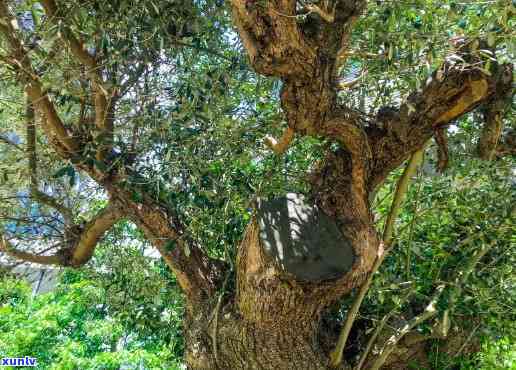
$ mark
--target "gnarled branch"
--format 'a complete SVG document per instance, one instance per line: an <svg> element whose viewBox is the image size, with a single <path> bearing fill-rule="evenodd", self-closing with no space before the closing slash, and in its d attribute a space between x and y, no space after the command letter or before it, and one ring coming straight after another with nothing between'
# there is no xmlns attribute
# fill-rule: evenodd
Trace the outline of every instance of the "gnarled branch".
<svg viewBox="0 0 516 370"><path fill-rule="evenodd" d="M419 148L434 134L435 130L444 128L452 121L490 99L499 90L501 79L507 85L512 83L512 65L508 64L499 67L496 72L488 75L478 69L472 68L465 68L448 61L440 68L432 74L422 92L413 93L399 109L390 109L388 118L381 111L378 117L378 122L388 121L387 127L369 127L367 130L374 155L372 171L368 186L372 189L382 182L390 172L396 168L413 152ZM469 54L465 54L463 59L474 58Z"/></svg>
<svg viewBox="0 0 516 370"><path fill-rule="evenodd" d="M195 242L186 237L178 217L169 209L159 204L150 196L142 191L140 195L142 201L135 201L132 195L134 191L141 191L136 188L130 191L110 183L106 188L113 199L140 228L144 233L151 244L157 248L166 263L174 273L181 287L188 298L188 310L194 310L216 292L216 287L221 275L221 262L210 258Z"/></svg>

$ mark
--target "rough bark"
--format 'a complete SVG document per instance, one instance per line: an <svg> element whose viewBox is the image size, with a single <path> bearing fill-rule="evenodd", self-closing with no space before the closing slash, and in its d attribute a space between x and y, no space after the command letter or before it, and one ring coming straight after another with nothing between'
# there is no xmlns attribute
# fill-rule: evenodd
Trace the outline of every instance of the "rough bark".
<svg viewBox="0 0 516 370"><path fill-rule="evenodd" d="M337 106L334 80L337 61L341 53L336 45L345 46L347 38L345 30L350 28L362 8L362 2L341 2L333 15L337 21L325 16L309 24L296 22L294 17L296 9L293 1L273 1L262 4L246 1L232 0L234 20L254 69L261 74L279 77L283 82L281 102L289 128L289 134L322 136L338 142L341 148L329 154L312 176L311 200L338 224L344 241L351 243L355 256L352 269L344 275L329 281L309 282L301 281L288 274L265 252L256 220L251 223L239 248L236 269L237 290L214 315L206 314L207 322L204 327L195 326L197 342L188 346L187 361L192 369L329 369L329 351L321 319L325 310L343 296L362 283L373 265L381 243L373 227L369 197L388 175L437 133L438 138L450 122L489 100L502 85L508 91L512 80L512 65L500 66L492 77L476 69L465 69L448 61L433 74L422 91L413 94L398 108L387 107L380 110L375 123L366 125L361 115L351 108ZM478 56L469 47L458 51L466 61L478 62ZM315 39L321 47L314 47Z"/></svg>
<svg viewBox="0 0 516 370"><path fill-rule="evenodd" d="M58 110L43 88L40 78L35 72L28 51L23 43L7 2L0 0L0 32L9 50L8 62L17 73L17 78L43 120L43 128L50 143L57 153L87 174L106 190L117 214L102 213L79 230L86 243L76 248L75 264L89 259L97 242L120 216L131 219L159 251L175 275L186 296L187 316L185 320L186 362L190 369L328 369L331 337L321 319L328 308L363 283L373 267L381 243L375 231L369 202L370 196L389 174L454 119L487 102L498 101L496 92L502 89L505 96L512 95L512 65L501 65L489 75L475 68L464 68L448 61L434 73L422 91L413 93L400 107L383 107L378 113L376 122L367 123L362 114L351 108L337 105L335 73L344 59L352 27L365 5L365 1L340 0L309 4L298 10L296 0L231 0L233 19L253 67L258 73L282 80L281 104L288 125L287 138L274 148L281 154L294 135L309 135L326 138L338 144L340 149L329 152L312 175L311 202L335 222L341 234L342 244L351 245L354 256L351 270L335 278L319 281L303 281L288 273L264 249L256 218L251 222L239 247L235 273L236 292L220 295L225 288L221 263L208 257L202 248L187 238L178 215L153 195L129 181L130 166L113 166L117 154L110 151L116 98L103 85L103 64L85 49L82 41L68 28L56 2L49 0L41 1L50 20L63 23L61 35L71 57L82 66L89 68L90 99L94 104L94 127L67 127L61 119ZM491 146L499 142L501 106L491 105L481 151L492 157ZM102 171L82 157L81 148L86 143L97 145L96 159L111 170ZM467 47L458 51L462 59L473 64L482 62L473 49ZM16 257L37 262L42 259L19 252ZM92 137L108 136L107 142L94 144ZM14 248L1 238L0 247L13 252ZM300 22L296 12L310 13ZM50 256L53 262L63 262L56 256Z"/></svg>
<svg viewBox="0 0 516 370"><path fill-rule="evenodd" d="M236 266L236 293L226 299L219 312L213 312L216 308L213 300L203 315L188 320L189 326L187 337L190 341L187 348L186 360L191 369L328 369L329 353L334 348L328 345L328 334L321 320L325 310L363 281L375 261L379 240L373 227L367 203L368 193L361 195L353 190L353 182L350 177L350 156L340 151L330 154L313 176L314 191L311 200L335 220L342 234L342 242L351 242L354 254L354 261L351 271L335 279L315 282L300 281L287 272L265 251L256 219L251 222L239 247ZM214 341L218 344L214 353ZM335 335L329 343L336 341Z"/></svg>

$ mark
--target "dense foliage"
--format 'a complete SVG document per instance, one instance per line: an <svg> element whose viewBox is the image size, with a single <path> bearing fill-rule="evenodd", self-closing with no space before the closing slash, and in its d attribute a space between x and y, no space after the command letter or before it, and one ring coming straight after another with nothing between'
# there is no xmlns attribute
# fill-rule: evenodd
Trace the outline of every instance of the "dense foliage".
<svg viewBox="0 0 516 370"><path fill-rule="evenodd" d="M428 151L425 164L415 180L398 224L397 253L392 254L376 278L362 314L368 325L394 310L417 309L418 301L425 302L436 281L443 280L471 253L478 243L495 242L496 246L464 288L453 317L451 331L458 336L474 335L470 345L479 353L469 353L459 346L445 348L438 339L434 344L434 368L489 369L511 369L516 361L515 279L514 228L503 227L515 201L513 161L502 161L493 166L471 159L459 146L453 153L453 164L445 175L436 174L433 168L434 152ZM141 254L146 250L130 225L121 225L110 237L97 257L81 271L66 270L55 292L34 297L25 282L4 276L0 291L1 314L0 320L0 356L23 354L37 357L43 368L61 369L80 368L173 368L181 363L183 347L181 329L182 302L173 278L164 265ZM380 225L387 209L396 175L378 194L377 208ZM204 227L206 234L218 234L217 226L207 222ZM118 246L122 237L131 240L133 244L121 250ZM472 236L468 243L461 242L464 234ZM422 332L429 331L429 327L421 327ZM413 299L407 302L408 291ZM468 135L462 130L457 136Z"/></svg>
<svg viewBox="0 0 516 370"><path fill-rule="evenodd" d="M94 107L87 97L90 86L85 68L67 53L61 34L73 33L84 40L85 49L96 52L103 69L106 89L113 89L117 96L111 163L95 157L106 141L100 134L81 147L81 161L59 155L42 129L41 117L36 115L36 171L29 161L26 98L17 80L20 73L7 58L8 43L0 37L0 232L20 248L46 254L63 246L68 237L62 226L68 221L48 202L38 202L30 192L33 185L70 209L77 224L83 224L107 203L107 191L78 167L83 164L108 175L120 168L131 168L124 180L135 203L147 196L173 210L185 227L185 237L203 246L209 255L227 263L233 279L236 249L253 214L253 200L257 197L274 197L290 192L309 194L309 173L336 144L328 139L297 137L287 151L278 157L262 143L266 134L281 135L285 122L280 103L281 81L259 75L250 68L241 42L232 26L229 5L219 0L188 1L148 0L91 1L85 2L59 1L61 23L49 20L39 2L28 0L8 4L19 23L41 84L58 108L66 128L80 130L93 119ZM349 352L356 355L364 344L363 332L369 334L385 315L407 315L421 310L439 282L453 286L452 273L486 243L493 246L463 287L457 286L458 298L443 298L438 321L450 323L450 331L468 340L455 346L437 337L431 343L432 368L503 369L516 367L516 327L515 230L516 178L514 157L500 158L488 163L475 159L481 113L475 112L457 121L448 129L450 162L444 174L437 173L437 148L433 143L427 151L425 161L413 182L396 225L394 248L374 280L361 313L360 326ZM32 298L29 286L7 275L0 282L0 356L36 356L43 368L60 369L177 368L184 352L182 333L183 300L174 276L161 260L149 257L150 245L132 223L123 219L109 232L89 263L78 271L66 269L55 292ZM445 60L453 59L457 39L481 37L497 52L499 63L516 60L516 2L504 0L463 2L435 0L408 1L371 1L352 32L346 63L338 70L342 82L358 79L339 93L339 100L355 107L372 120L381 106L398 106L412 91L421 89L430 75ZM376 193L373 202L379 232L389 211L400 168ZM495 64L491 53L483 51L483 64L472 67L490 75ZM352 300L348 297L332 310L332 317L342 320ZM506 130L515 129L514 108L505 116ZM426 335L433 332L429 324L422 324L417 331ZM310 22L310 16L298 14L297 22ZM235 290L232 278L224 290Z"/></svg>
<svg viewBox="0 0 516 370"><path fill-rule="evenodd" d="M61 369L141 369L154 368L179 369L184 344L181 334L183 306L182 298L165 266L154 258L144 257L141 248L128 246L121 254L112 243L91 265L81 271L67 270L61 275L60 282L51 293L34 296L26 282L7 275L3 277L0 292L0 357L32 356L38 359L38 368Z"/></svg>

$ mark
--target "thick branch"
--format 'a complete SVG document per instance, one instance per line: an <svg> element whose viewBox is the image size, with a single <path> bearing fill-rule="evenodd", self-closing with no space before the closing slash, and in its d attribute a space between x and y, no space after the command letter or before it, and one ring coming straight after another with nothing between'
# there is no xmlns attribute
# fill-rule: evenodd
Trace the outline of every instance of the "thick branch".
<svg viewBox="0 0 516 370"><path fill-rule="evenodd" d="M242 0L231 0L234 23L237 28L252 65L258 73L285 78L296 76L301 79L317 77L329 77L320 75L318 65L323 60L327 60L329 65L333 65L339 53L343 52L347 45L347 41L352 25L364 7L366 1L352 1L348 0L334 1L329 1L318 4L306 4L303 10L298 9L296 1L291 0L271 1L265 2Z"/></svg>
<svg viewBox="0 0 516 370"><path fill-rule="evenodd" d="M9 256L27 262L49 265L71 266L76 267L82 266L90 260L98 243L109 229L122 217L122 213L120 209L110 204L102 210L91 220L83 227L75 226L71 228L74 233L78 231L78 235L72 235L73 239L70 246L61 249L52 255L47 255L43 256L17 249L0 234L0 250Z"/></svg>
<svg viewBox="0 0 516 370"><path fill-rule="evenodd" d="M130 191L109 183L107 187L110 194L124 211L141 229L149 241L157 248L164 260L174 273L180 285L188 299L188 310L193 311L215 293L216 284L220 278L220 264L206 255L203 250L186 236L177 217L171 210L160 205L148 195L138 189ZM141 201L135 201L133 196L134 192L140 192Z"/></svg>
<svg viewBox="0 0 516 370"><path fill-rule="evenodd" d="M78 142L71 136L61 120L53 104L50 100L47 94L43 92L42 85L32 66L29 56L22 42L18 37L18 24L16 19L10 13L6 1L2 0L0 3L0 32L6 40L11 53L12 65L19 73L20 82L24 84L26 93L34 103L45 115L47 119L44 128L49 139L57 139L56 147L59 151L69 156L77 151L79 147Z"/></svg>
<svg viewBox="0 0 516 370"><path fill-rule="evenodd" d="M292 0L284 0L276 2L268 2L262 3L243 0L232 0L231 3L234 21L252 64L256 71L265 75L287 76L296 74L306 75L304 68L309 67L315 58L314 50L307 45L298 26L296 14L296 2ZM291 62L296 59L296 63Z"/></svg>
<svg viewBox="0 0 516 370"><path fill-rule="evenodd" d="M413 152L419 148L434 134L435 130L445 127L452 121L487 101L496 93L500 86L500 81L504 81L505 86L512 84L512 65L499 66L497 72L489 76L475 67L465 68L461 65L455 65L447 61L442 67L431 76L422 92L412 94L399 109L381 109L378 114L378 123L376 127L368 127L367 131L374 156L372 172L369 184L371 190L382 182L390 172L396 168Z"/></svg>
<svg viewBox="0 0 516 370"><path fill-rule="evenodd" d="M83 265L91 259L95 248L100 240L104 237L105 233L111 229L111 227L121 219L123 215L122 211L117 207L110 203L107 207L103 209L91 220L83 228L75 245L74 245L69 264L75 267Z"/></svg>
<svg viewBox="0 0 516 370"><path fill-rule="evenodd" d="M101 68L95 57L89 53L86 49L83 41L75 37L72 31L63 23L61 18L58 13L59 9L54 0L43 0L41 2L49 19L60 27L60 34L63 40L68 46L72 54L78 62L85 67L91 81L94 99L95 113L95 124L100 133L97 138L100 142L99 149L97 155L97 160L103 160L110 151L113 139L113 125L112 112L114 103L113 96L109 94L104 84Z"/></svg>
<svg viewBox="0 0 516 370"><path fill-rule="evenodd" d="M352 193L353 197L358 200L355 205L360 213L364 216L368 214L367 195L366 183L368 174L368 169L372 155L367 136L361 125L360 115L351 110L341 109L335 111L332 117L328 120L323 122L317 129L317 134L330 138L339 142L351 158L351 178Z"/></svg>

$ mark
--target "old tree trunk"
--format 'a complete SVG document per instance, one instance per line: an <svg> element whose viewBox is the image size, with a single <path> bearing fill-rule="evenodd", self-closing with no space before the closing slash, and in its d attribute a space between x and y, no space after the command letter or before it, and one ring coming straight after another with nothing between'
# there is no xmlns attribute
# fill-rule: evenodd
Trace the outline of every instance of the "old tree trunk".
<svg viewBox="0 0 516 370"><path fill-rule="evenodd" d="M301 21L294 16L299 10L296 0L255 1L251 0L231 0L233 21L256 73L277 78L282 81L281 104L288 127L279 143L270 142L272 149L279 154L287 147L293 135L309 135L327 139L337 144L338 149L329 151L311 175L312 190L306 197L291 193L274 200L258 199L254 215L237 250L234 274L221 262L208 257L201 247L188 240L177 215L138 184L138 176L121 158L129 157L112 150L117 94L125 88L107 84L99 59L86 49L83 42L60 17L58 4L51 0L40 1L50 22L59 22L59 36L75 64L85 67L87 84L94 109L93 124L81 120L77 126L65 125L34 69L30 53L21 40L15 18L6 1L0 1L0 33L9 53L8 63L41 121L43 130L55 152L96 181L109 194L109 205L86 223L74 224L74 217L66 217L66 227L73 231L64 249L54 255L38 256L17 249L0 235L0 249L14 257L38 263L80 266L90 259L98 241L121 217L132 220L159 251L175 275L186 297L187 309L185 321L186 363L191 370L212 369L328 369L330 353L337 339L322 318L326 311L340 299L365 282L384 246L374 228L370 200L387 176L451 121L481 105L501 110L499 102L512 94L512 65L497 65L489 75L475 68L464 68L447 61L420 90L411 94L400 107L383 107L373 120L358 111L338 104L335 81L338 68L345 60L348 40L355 21L360 17L366 2L345 0L308 4L302 13L310 13ZM490 142L498 143L501 134L499 112L486 115L485 139L481 140L483 157L492 157ZM455 52L467 63L476 64L481 57L466 43ZM53 200L40 194L40 200L64 214L68 212ZM84 160L84 147L96 149L95 162ZM93 142L94 137L103 137L100 146ZM235 284L228 284L228 275L235 278ZM27 117L29 125L33 125L33 114ZM134 200L135 190L142 196ZM227 286L237 286L233 293Z"/></svg>
<svg viewBox="0 0 516 370"><path fill-rule="evenodd" d="M460 71L451 64L443 66L444 76L433 76L422 91L412 94L400 108L381 108L375 122L366 122L359 112L337 104L334 80L337 67L345 58L347 42L355 20L361 15L365 1L339 1L334 8L315 9L306 24L284 16L296 12L296 1L275 1L260 5L251 1L232 0L233 19L254 69L261 74L280 78L283 82L281 102L289 126L279 143L272 140L270 147L279 154L283 151L294 134L331 138L340 144L340 149L330 153L311 176L312 192L306 199L293 194L271 201L257 201L254 219L248 226L238 250L236 269L236 292L213 300L206 310L193 310L188 323L189 344L186 359L191 369L330 369L329 357L336 340L322 321L322 316L329 307L364 282L383 246L375 230L369 201L375 190L389 174L429 140L438 129L445 127L451 121L485 102L499 101L511 93L512 65L500 66L495 77L472 71ZM460 53L467 61L474 62L475 55L466 46Z"/></svg>

